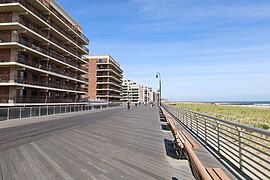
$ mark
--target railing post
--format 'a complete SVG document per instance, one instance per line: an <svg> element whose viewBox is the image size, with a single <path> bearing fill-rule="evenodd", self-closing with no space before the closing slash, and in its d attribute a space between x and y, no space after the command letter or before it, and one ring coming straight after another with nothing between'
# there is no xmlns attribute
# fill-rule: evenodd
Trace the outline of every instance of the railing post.
<svg viewBox="0 0 270 180"><path fill-rule="evenodd" d="M220 152L220 124L216 119L217 129L217 134L218 148L217 146L218 149L219 154Z"/></svg>
<svg viewBox="0 0 270 180"><path fill-rule="evenodd" d="M196 114L196 131L197 137L199 133L198 130L199 122L198 124L199 119L198 116L200 115Z"/></svg>
<svg viewBox="0 0 270 180"><path fill-rule="evenodd" d="M179 120L181 121L179 122L183 122L183 110L181 109L179 109L180 116Z"/></svg>
<svg viewBox="0 0 270 180"><path fill-rule="evenodd" d="M20 108L20 114L19 119L21 119L22 115L21 116L22 110L22 108Z"/></svg>
<svg viewBox="0 0 270 180"><path fill-rule="evenodd" d="M9 114L10 108L7 108L7 120L9 120Z"/></svg>
<svg viewBox="0 0 270 180"><path fill-rule="evenodd" d="M206 117L204 117L204 121L205 121L204 125L205 125L204 129L205 135L205 142L207 145L207 121Z"/></svg>
<svg viewBox="0 0 270 180"><path fill-rule="evenodd" d="M191 131L193 131L193 119L196 119L193 117L196 117L196 114L192 113L190 113L191 115L190 123L191 125Z"/></svg>
<svg viewBox="0 0 270 180"><path fill-rule="evenodd" d="M186 111L183 110L183 123L185 126L185 123Z"/></svg>
<svg viewBox="0 0 270 180"><path fill-rule="evenodd" d="M239 151L239 167L241 171L243 169L242 156L242 151L243 147L242 140L242 132L240 128L238 127L236 127L236 128L238 132L238 139L239 143L238 141Z"/></svg>

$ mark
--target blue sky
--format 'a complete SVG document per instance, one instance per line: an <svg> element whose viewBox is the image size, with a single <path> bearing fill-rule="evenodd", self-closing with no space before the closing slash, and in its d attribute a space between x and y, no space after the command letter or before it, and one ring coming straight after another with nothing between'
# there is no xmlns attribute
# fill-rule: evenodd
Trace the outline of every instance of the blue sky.
<svg viewBox="0 0 270 180"><path fill-rule="evenodd" d="M92 54L111 54L119 63L124 71L124 76L141 84L147 85L157 89L158 81L155 77L156 72L161 72L163 97L173 100L213 101L218 100L270 100L270 0L264 0L137 0L78 0L74 1L66 0L56 0L82 27L84 33L91 41L89 48Z"/></svg>

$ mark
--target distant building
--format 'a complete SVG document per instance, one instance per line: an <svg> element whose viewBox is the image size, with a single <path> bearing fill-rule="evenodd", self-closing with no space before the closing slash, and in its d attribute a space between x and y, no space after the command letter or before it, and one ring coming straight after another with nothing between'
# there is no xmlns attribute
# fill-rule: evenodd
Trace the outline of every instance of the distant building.
<svg viewBox="0 0 270 180"><path fill-rule="evenodd" d="M152 88L151 88L147 86L142 86L143 90L143 101L145 105L146 103L146 105L150 103L154 102L154 100Z"/></svg>
<svg viewBox="0 0 270 180"><path fill-rule="evenodd" d="M109 55L98 55L96 56L85 56L86 60L87 58L89 62L89 88L88 92L90 100L104 100L110 102L120 102L120 99L122 99L122 78L123 78L122 74L123 72L118 63Z"/></svg>
<svg viewBox="0 0 270 180"><path fill-rule="evenodd" d="M87 67L85 66L88 62L81 58L84 54L88 54L89 50L85 46L90 42L82 33L82 29L55 1L43 0L34 0L28 1L20 0L1 0L0 5L0 106L11 106L73 104L86 104L84 97L88 94L88 82L85 77L88 73Z"/></svg>
<svg viewBox="0 0 270 180"><path fill-rule="evenodd" d="M138 103L144 104L155 103L157 99L156 94L156 93L151 90L153 89L147 86L141 85L140 85L133 81L125 78L124 77L122 85L123 87L123 92L122 96L123 96L122 100L123 102Z"/></svg>
<svg viewBox="0 0 270 180"><path fill-rule="evenodd" d="M123 96L122 100L123 102L138 103L140 102L140 85L130 80L124 78L123 81L122 85L123 87L123 92L122 96Z"/></svg>

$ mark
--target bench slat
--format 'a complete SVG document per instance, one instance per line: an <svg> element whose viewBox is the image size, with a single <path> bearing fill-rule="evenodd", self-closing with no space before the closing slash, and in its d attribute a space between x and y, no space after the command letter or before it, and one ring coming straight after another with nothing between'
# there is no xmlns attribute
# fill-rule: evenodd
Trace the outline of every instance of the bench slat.
<svg viewBox="0 0 270 180"><path fill-rule="evenodd" d="M199 145L188 135L185 131L181 131L182 133L188 141L192 147L193 148L199 148Z"/></svg>
<svg viewBox="0 0 270 180"><path fill-rule="evenodd" d="M220 178L216 173L213 168L206 168L206 169L208 173L211 177L213 180L220 180Z"/></svg>
<svg viewBox="0 0 270 180"><path fill-rule="evenodd" d="M213 169L219 177L220 179L225 180L230 180L230 178L219 168L213 168Z"/></svg>

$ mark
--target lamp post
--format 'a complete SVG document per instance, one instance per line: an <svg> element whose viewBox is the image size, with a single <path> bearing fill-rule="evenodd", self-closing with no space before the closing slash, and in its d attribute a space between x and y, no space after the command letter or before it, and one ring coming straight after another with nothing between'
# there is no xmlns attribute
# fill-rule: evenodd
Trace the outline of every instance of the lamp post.
<svg viewBox="0 0 270 180"><path fill-rule="evenodd" d="M156 73L156 78L159 78L159 103L161 106L161 76L159 72Z"/></svg>

